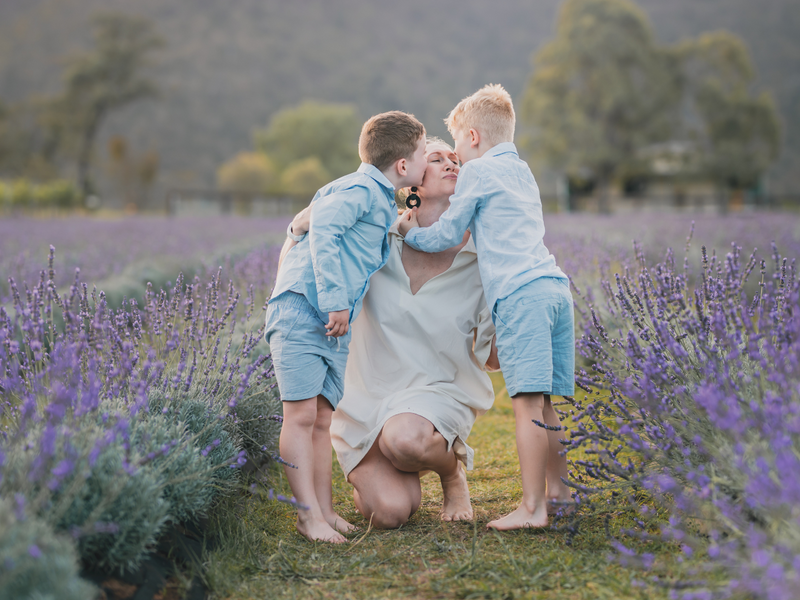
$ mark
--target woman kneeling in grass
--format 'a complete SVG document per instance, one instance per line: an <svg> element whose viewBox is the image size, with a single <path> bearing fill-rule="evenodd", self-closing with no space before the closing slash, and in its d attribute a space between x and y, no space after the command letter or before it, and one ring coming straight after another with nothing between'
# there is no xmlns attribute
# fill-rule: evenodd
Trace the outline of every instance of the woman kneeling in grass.
<svg viewBox="0 0 800 600"><path fill-rule="evenodd" d="M471 520L473 515L464 467L472 469L473 451L466 442L476 418L491 407L494 397L487 371L499 369L494 341L494 327L483 293L474 244L468 231L459 245L439 253L427 254L406 246L395 225L389 232L390 254L387 264L371 278L361 313L354 323L343 397L332 417L331 438L343 471L354 488L354 503L363 516L379 528L396 528L407 522L421 503L420 473L434 470L441 479L444 499L441 516L444 521ZM416 192L422 200L417 217L423 227L434 223L449 206L459 171L458 160L450 145L432 138L426 146L427 167L422 185ZM568 493L559 476L566 476L566 461L559 456L559 467L547 470L548 497L559 498ZM306 210L293 221L293 233L300 234L309 228Z"/></svg>

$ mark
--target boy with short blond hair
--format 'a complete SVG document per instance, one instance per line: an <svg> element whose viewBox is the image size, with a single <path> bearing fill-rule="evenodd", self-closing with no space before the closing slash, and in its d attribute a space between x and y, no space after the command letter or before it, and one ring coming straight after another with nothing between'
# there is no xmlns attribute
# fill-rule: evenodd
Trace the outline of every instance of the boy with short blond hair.
<svg viewBox="0 0 800 600"><path fill-rule="evenodd" d="M526 527L542 527L548 525L548 508L569 501L570 491L560 478L567 476L566 459L562 456L558 432L545 430L540 424L561 427L549 395L572 396L574 392L574 347L573 304L568 281L543 243L544 227L538 187L528 165L520 159L513 143L515 116L510 95L500 85L488 85L460 102L444 120L455 141L455 150L463 164L449 209L431 227L419 228L414 211L407 211L398 227L407 244L420 251L437 252L456 245L469 227L477 247L479 268L485 293L497 331L497 344L500 364L515 413L517 446L522 480L523 496L520 506L512 513L489 523L488 527L502 530Z"/></svg>
<svg viewBox="0 0 800 600"><path fill-rule="evenodd" d="M265 338L269 345L284 410L284 419L280 439L281 458L294 466L285 469L290 486L298 503L307 507L298 511L297 530L309 539L340 543L347 540L340 534L354 528L336 514L332 506L330 424L332 412L341 399L350 337L349 325L358 314L372 274L385 264L389 256L388 231L396 219L395 188L420 185L426 167L424 126L411 115L397 111L375 115L364 124L359 141L359 154L363 162L357 172L343 177L321 188L311 201L310 229L307 236L295 236L289 227L288 235L298 243L283 255L276 282L267 310Z"/></svg>

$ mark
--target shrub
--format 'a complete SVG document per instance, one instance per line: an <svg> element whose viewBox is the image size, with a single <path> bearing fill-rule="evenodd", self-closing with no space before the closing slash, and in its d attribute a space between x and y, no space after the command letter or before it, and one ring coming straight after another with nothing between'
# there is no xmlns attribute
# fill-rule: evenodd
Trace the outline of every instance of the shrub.
<svg viewBox="0 0 800 600"><path fill-rule="evenodd" d="M261 152L242 152L221 166L217 173L217 184L220 190L227 191L260 194L268 193L274 188L277 178L276 168L271 159Z"/></svg>
<svg viewBox="0 0 800 600"><path fill-rule="evenodd" d="M14 507L11 500L0 497L0 598L26 600L90 600L96 596L96 588L78 576L78 561L74 545L68 537L56 535L50 526L40 519L25 515L24 507Z"/></svg>
<svg viewBox="0 0 800 600"><path fill-rule="evenodd" d="M313 156L296 161L288 165L281 176L281 187L284 193L296 198L310 201L319 188L330 182L332 178L318 157Z"/></svg>
<svg viewBox="0 0 800 600"><path fill-rule="evenodd" d="M37 284L20 294L15 281L10 281L14 318L0 306L0 382L4 430L0 440L0 494L20 494L30 514L48 521L56 530L76 534L81 558L88 563L113 568L133 567L153 544L167 521L192 518L206 510L221 491L229 490L240 480L240 471L229 467L244 465L249 448L250 458L259 464L275 455L274 439L263 437L245 447L236 410L238 404L268 417L279 410L269 358L257 349L263 338L263 319L253 319L255 304L252 288L243 307L232 283L223 288L219 272L204 283L196 276L189 284L180 274L174 287L154 293L149 286L140 302L124 300L118 309L109 308L103 292L91 292L77 278L67 293L60 294L54 283L53 250L49 264Z"/></svg>

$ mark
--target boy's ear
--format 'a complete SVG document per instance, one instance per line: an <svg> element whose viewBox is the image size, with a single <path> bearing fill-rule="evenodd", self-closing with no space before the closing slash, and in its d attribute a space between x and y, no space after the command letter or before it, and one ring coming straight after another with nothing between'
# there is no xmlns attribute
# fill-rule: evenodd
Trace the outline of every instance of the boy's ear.
<svg viewBox="0 0 800 600"><path fill-rule="evenodd" d="M395 164L395 169L397 174L402 177L405 177L407 173L407 158L400 158Z"/></svg>
<svg viewBox="0 0 800 600"><path fill-rule="evenodd" d="M479 131L473 129L469 129L470 137L470 148L476 148L479 146L481 137Z"/></svg>

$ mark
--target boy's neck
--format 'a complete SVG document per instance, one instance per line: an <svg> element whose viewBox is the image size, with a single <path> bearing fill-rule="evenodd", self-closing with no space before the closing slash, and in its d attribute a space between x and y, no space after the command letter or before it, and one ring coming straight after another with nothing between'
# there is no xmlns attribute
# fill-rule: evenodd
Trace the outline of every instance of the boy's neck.
<svg viewBox="0 0 800 600"><path fill-rule="evenodd" d="M399 175L393 166L381 172L389 181L394 187L396 191L397 190L403 187L407 187L403 177Z"/></svg>
<svg viewBox="0 0 800 600"><path fill-rule="evenodd" d="M491 144L485 143L482 139L480 143L475 150L476 155L469 158L463 161L464 164L472 160L483 157L488 151L500 144L505 142L499 142L495 144Z"/></svg>

